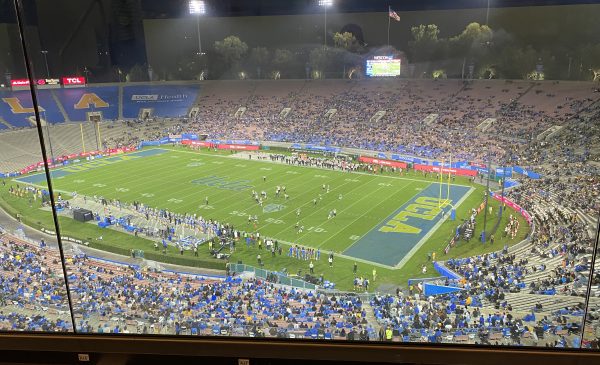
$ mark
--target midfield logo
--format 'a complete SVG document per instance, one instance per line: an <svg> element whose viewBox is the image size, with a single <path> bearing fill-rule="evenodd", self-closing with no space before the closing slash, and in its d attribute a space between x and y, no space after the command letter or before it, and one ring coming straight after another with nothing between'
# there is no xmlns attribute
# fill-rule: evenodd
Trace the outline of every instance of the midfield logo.
<svg viewBox="0 0 600 365"><path fill-rule="evenodd" d="M253 188L253 185L247 185L251 180L230 180L226 177L221 177L212 175L214 176L210 176L190 181L192 184L203 185L225 190L241 191L246 190Z"/></svg>
<svg viewBox="0 0 600 365"><path fill-rule="evenodd" d="M267 204L267 205L263 207L263 213L271 213L281 211L287 206L280 204Z"/></svg>

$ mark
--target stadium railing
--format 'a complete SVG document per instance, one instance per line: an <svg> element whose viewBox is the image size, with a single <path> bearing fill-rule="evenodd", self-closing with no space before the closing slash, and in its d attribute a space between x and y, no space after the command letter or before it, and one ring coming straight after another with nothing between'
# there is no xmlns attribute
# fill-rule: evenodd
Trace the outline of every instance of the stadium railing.
<svg viewBox="0 0 600 365"><path fill-rule="evenodd" d="M309 283L303 280L290 277L280 273L258 268L248 265L243 264L229 263L228 266L230 273L242 273L246 272L253 273L257 277L262 278L266 280L270 279L270 277L277 278L277 284L290 286L300 288L312 290L318 289L315 284Z"/></svg>

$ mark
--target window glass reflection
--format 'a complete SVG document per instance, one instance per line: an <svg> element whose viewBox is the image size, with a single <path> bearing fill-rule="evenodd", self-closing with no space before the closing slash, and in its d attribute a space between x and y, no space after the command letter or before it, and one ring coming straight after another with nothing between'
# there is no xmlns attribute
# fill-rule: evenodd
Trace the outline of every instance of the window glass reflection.
<svg viewBox="0 0 600 365"><path fill-rule="evenodd" d="M50 207L47 177L40 170L39 141L25 74L15 66L0 103L1 165L3 169L2 209L22 222L6 221L3 301L10 312L3 322L20 330L70 330L59 257L55 243L40 248L41 239L56 230L50 208L58 215L76 330L82 333L265 337L293 339L408 342L598 349L598 276L592 265L597 244L599 202L598 121L600 110L598 5L543 6L424 10L392 6L387 9L363 8L333 1L317 1L303 8L257 9L247 4L236 9L208 1L193 1L183 7L149 1L97 3L37 3L36 32L28 38L41 117L39 123L51 170L55 207ZM65 8L60 18L38 14L50 14ZM40 310L43 317L20 318ZM31 22L34 9L24 9Z"/></svg>

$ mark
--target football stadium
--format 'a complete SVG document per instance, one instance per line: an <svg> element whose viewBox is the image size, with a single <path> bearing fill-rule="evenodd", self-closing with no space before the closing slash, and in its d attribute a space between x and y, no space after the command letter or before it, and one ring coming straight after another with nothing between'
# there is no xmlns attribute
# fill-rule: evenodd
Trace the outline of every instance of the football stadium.
<svg viewBox="0 0 600 365"><path fill-rule="evenodd" d="M95 82L90 76L62 75L58 83L37 80L34 103L27 78L0 89L0 330L61 332L264 337L294 339L449 343L598 349L600 334L600 272L595 265L600 204L600 80L595 72L582 77L554 78L535 57L524 77L463 61L422 63L423 53L370 49L361 44L355 69L336 77L322 76L316 64L308 77L252 76L174 80L150 77L141 81ZM470 27L501 44L501 30L471 22ZM411 47L420 39L415 25Z"/></svg>

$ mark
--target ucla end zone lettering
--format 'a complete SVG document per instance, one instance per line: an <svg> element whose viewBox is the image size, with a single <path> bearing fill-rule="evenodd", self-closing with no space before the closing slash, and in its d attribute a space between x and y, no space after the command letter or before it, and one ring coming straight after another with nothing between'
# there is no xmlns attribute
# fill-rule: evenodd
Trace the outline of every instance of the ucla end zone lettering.
<svg viewBox="0 0 600 365"><path fill-rule="evenodd" d="M378 229L380 232L391 233L405 233L418 234L422 231L419 227L414 227L404 223L410 218L414 218L430 220L434 220L450 203L447 199L442 199L424 196L416 199L415 203L409 205L397 214L382 227Z"/></svg>
<svg viewBox="0 0 600 365"><path fill-rule="evenodd" d="M451 186L449 199L447 195L447 186L443 187L441 203L439 197L439 183L433 183L421 191L354 244L343 252L346 255L389 266L397 265L442 218L444 213L449 212L452 206L462 199L469 191L471 187L463 186Z"/></svg>

